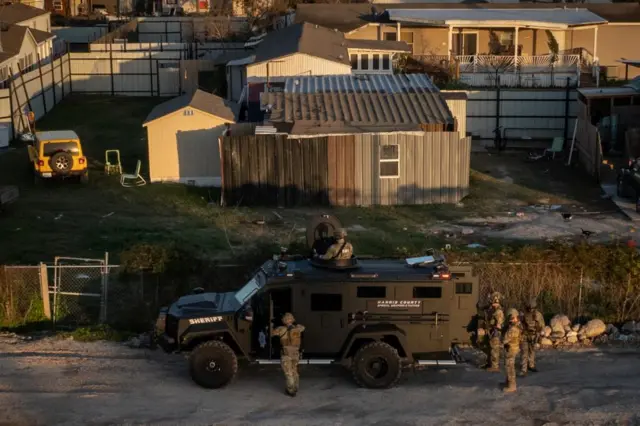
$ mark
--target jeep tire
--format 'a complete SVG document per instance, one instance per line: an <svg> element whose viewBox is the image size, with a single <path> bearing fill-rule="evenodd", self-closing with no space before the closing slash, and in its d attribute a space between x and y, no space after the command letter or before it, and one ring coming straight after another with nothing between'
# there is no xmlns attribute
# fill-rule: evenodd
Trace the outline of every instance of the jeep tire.
<svg viewBox="0 0 640 426"><path fill-rule="evenodd" d="M398 383L402 373L402 365L400 357L396 349L387 343L381 342L374 342L365 345L358 350L354 357L352 365L352 372L355 382L362 387L374 389L383 389L392 387Z"/></svg>
<svg viewBox="0 0 640 426"><path fill-rule="evenodd" d="M234 377L238 369L238 363L237 358L234 352L228 345L221 341L215 340L211 340L196 346L190 355L189 362L190 373L193 380L199 385L205 388L215 389L223 387L229 383Z"/></svg>
<svg viewBox="0 0 640 426"><path fill-rule="evenodd" d="M64 175L69 173L73 167L73 158L71 154L67 152L61 151L56 153L51 157L49 161L49 165L53 173Z"/></svg>

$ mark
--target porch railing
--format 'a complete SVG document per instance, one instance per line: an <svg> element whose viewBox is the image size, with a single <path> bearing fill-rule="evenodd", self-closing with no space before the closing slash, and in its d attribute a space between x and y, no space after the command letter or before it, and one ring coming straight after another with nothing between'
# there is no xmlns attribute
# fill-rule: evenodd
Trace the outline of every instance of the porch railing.
<svg viewBox="0 0 640 426"><path fill-rule="evenodd" d="M579 67L581 59L580 55L576 54L570 54L566 55L557 55L555 62L552 61L553 57L549 55L519 56L516 63L515 57L510 55L455 55L450 58L460 64L460 73L473 73L478 72L482 73L499 71L504 72L515 71L516 64L519 70L527 69L530 72L547 72L556 71L562 69L575 69ZM436 63L441 64L449 60L448 56L438 55L426 55L420 56L418 55L413 57L422 62L435 64Z"/></svg>

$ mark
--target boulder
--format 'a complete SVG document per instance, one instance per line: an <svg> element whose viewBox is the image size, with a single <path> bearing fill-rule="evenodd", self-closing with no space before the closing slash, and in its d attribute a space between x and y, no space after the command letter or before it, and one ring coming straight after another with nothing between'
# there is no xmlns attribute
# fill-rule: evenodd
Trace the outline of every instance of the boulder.
<svg viewBox="0 0 640 426"><path fill-rule="evenodd" d="M587 338L591 338L599 336L605 333L605 331L608 329L603 321L598 319L595 319L590 321L580 330L580 334Z"/></svg>
<svg viewBox="0 0 640 426"><path fill-rule="evenodd" d="M612 324L608 324L606 327L605 333L608 334L619 334L619 330Z"/></svg>
<svg viewBox="0 0 640 426"><path fill-rule="evenodd" d="M569 326L569 328L571 324L569 319L566 315L558 314L552 318L550 322L550 326L553 332L557 332L561 331L564 333L565 331L565 327Z"/></svg>
<svg viewBox="0 0 640 426"><path fill-rule="evenodd" d="M564 327L565 334L572 331L572 327L569 325Z"/></svg>
<svg viewBox="0 0 640 426"><path fill-rule="evenodd" d="M542 347L546 347L551 346L553 345L553 341L548 338L545 337L545 338L540 339L540 344Z"/></svg>
<svg viewBox="0 0 640 426"><path fill-rule="evenodd" d="M556 340L560 340L564 338L565 336L565 332L563 331L555 331L550 335L551 339Z"/></svg>
<svg viewBox="0 0 640 426"><path fill-rule="evenodd" d="M577 332L580 330L581 326L580 324L576 324L572 326L572 331Z"/></svg>
<svg viewBox="0 0 640 426"><path fill-rule="evenodd" d="M566 333L566 337L567 339L571 338L575 338L577 340L578 333L575 331L570 331Z"/></svg>
<svg viewBox="0 0 640 426"><path fill-rule="evenodd" d="M577 333L576 335L568 336L567 337L567 343L569 343L574 344L578 342Z"/></svg>
<svg viewBox="0 0 640 426"><path fill-rule="evenodd" d="M551 335L552 331L551 327L549 326L545 326L543 331L544 335L544 337L549 337Z"/></svg>
<svg viewBox="0 0 640 426"><path fill-rule="evenodd" d="M639 331L640 331L640 323L636 323L635 321L631 321L626 323L622 326L622 331L628 333L633 333Z"/></svg>

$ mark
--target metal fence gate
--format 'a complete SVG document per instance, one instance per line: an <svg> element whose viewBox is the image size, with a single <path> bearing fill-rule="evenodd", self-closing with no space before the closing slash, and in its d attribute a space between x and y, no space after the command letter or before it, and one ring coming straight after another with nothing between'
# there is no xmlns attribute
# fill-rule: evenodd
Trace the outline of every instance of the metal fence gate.
<svg viewBox="0 0 640 426"><path fill-rule="evenodd" d="M53 286L49 286L49 291L52 296L52 316L53 324L68 325L83 325L101 323L106 321L106 297L108 273L108 260L106 255L104 259L89 259L65 257L56 257L53 269Z"/></svg>

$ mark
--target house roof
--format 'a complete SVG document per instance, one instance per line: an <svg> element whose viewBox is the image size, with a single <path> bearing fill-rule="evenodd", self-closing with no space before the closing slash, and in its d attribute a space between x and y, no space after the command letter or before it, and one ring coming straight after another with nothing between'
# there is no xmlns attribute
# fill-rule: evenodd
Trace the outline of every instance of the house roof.
<svg viewBox="0 0 640 426"><path fill-rule="evenodd" d="M23 22L43 15L50 14L50 12L21 3L13 3L9 5L5 5L0 8L0 21L12 24Z"/></svg>
<svg viewBox="0 0 640 426"><path fill-rule="evenodd" d="M21 49L25 37L29 29L28 27L16 25L10 25L5 29L0 30L0 41L3 53L9 53L13 56L19 53Z"/></svg>
<svg viewBox="0 0 640 426"><path fill-rule="evenodd" d="M324 121L302 120L298 120L288 127L279 127L279 129L284 130L291 136L315 136L324 135L374 133L409 132L414 131L423 131L419 124L411 124L401 125L397 124L391 125L367 124L361 123L360 124L348 123L342 121L328 122Z"/></svg>
<svg viewBox="0 0 640 426"><path fill-rule="evenodd" d="M298 4L296 12L296 23L305 21L346 32L351 32L371 23L390 23L389 16L384 12L388 10L407 9L434 9L467 10L488 9L511 10L518 9L535 10L556 9L560 7L576 8L576 3L469 3L463 2L461 3L400 3L378 4L371 5L367 3L355 4ZM590 11L610 22L617 23L628 23L640 22L640 3L615 3L603 4L581 3L579 7Z"/></svg>
<svg viewBox="0 0 640 426"><path fill-rule="evenodd" d="M221 118L230 121L235 122L239 109L237 105L213 94L198 89L193 95L187 94L177 97L162 103L153 108L142 125L145 127L152 122L163 117L178 111L186 107L191 107L207 114Z"/></svg>
<svg viewBox="0 0 640 426"><path fill-rule="evenodd" d="M406 42L402 41L373 40L356 39L346 39L346 47L349 49L356 49L380 51L407 52L411 52L411 47Z"/></svg>
<svg viewBox="0 0 640 426"><path fill-rule="evenodd" d="M37 45L43 42L52 38L57 37L53 34L45 31L42 31L37 29L29 28L29 30L33 36L36 41Z"/></svg>
<svg viewBox="0 0 640 426"><path fill-rule="evenodd" d="M314 24L305 22L292 25L283 29L269 33L257 47L255 55L255 64L298 53L304 54L340 63L346 65L350 65L345 40L343 33Z"/></svg>
<svg viewBox="0 0 640 426"><path fill-rule="evenodd" d="M366 79L356 76L293 77L286 79L284 92L263 94L262 105L271 105L270 121L274 123L285 122L309 127L321 132L346 133L369 131L373 129L387 129L418 130L419 124L450 124L454 121L444 99L426 76L422 74L411 75L369 75ZM299 129L296 134L301 134Z"/></svg>
<svg viewBox="0 0 640 426"><path fill-rule="evenodd" d="M539 9L535 10L529 9L513 9L509 10L492 8L490 9L392 9L388 10L389 19L395 22L413 23L431 26L468 25L479 25L493 27L503 25L541 26L559 28L566 28L585 25L602 24L608 23L605 19L584 8L571 8Z"/></svg>

